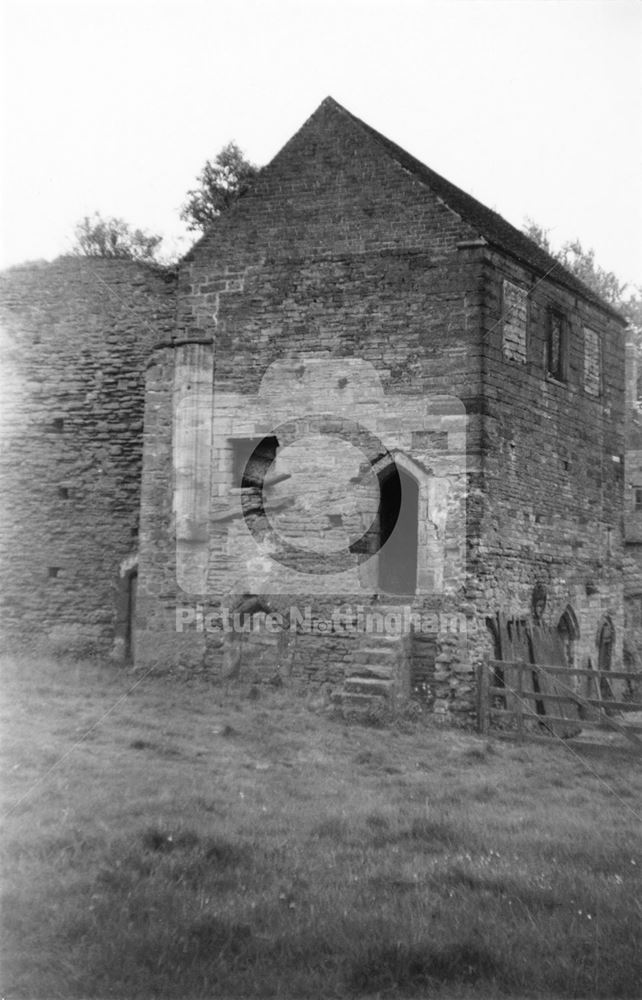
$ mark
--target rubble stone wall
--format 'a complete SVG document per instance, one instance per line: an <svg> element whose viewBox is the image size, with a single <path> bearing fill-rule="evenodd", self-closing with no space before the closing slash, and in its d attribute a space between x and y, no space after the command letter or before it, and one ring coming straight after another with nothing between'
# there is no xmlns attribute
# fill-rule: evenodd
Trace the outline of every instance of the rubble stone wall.
<svg viewBox="0 0 642 1000"><path fill-rule="evenodd" d="M0 475L2 497L0 539L2 630L11 643L45 637L62 649L110 650L117 635L124 642L123 575L133 571L137 546L143 423L144 364L153 344L170 338L174 322L174 275L131 262L71 257L11 268L0 276L1 316L3 332L3 444Z"/></svg>

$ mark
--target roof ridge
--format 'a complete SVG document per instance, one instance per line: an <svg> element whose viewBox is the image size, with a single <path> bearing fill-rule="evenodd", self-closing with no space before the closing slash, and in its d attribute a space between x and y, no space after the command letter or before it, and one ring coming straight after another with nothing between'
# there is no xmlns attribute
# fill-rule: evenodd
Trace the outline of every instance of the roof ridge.
<svg viewBox="0 0 642 1000"><path fill-rule="evenodd" d="M318 109L332 107L344 114L382 146L398 162L401 167L410 171L465 221L476 229L492 245L517 258L539 273L581 295L624 323L628 322L620 312L569 270L555 257L501 215L429 167L402 147L356 116L332 97L328 95Z"/></svg>

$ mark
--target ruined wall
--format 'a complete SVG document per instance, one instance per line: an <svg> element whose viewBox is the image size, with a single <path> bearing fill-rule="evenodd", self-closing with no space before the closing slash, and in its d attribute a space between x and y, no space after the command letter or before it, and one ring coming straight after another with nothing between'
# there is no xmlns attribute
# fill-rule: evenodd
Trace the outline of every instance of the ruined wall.
<svg viewBox="0 0 642 1000"><path fill-rule="evenodd" d="M170 338L174 320L174 276L133 262L69 257L50 263L27 264L5 271L0 277L3 342L3 447L0 471L1 509L0 543L2 630L12 643L46 637L62 648L110 650L118 630L124 636L121 566L129 558L129 570L136 563L142 439L144 364L153 344Z"/></svg>
<svg viewBox="0 0 642 1000"><path fill-rule="evenodd" d="M474 557L478 582L474 597L491 613L499 608L520 617L530 612L532 586L540 580L548 589L547 620L555 626L567 603L572 605L580 626L577 659L596 663L596 634L603 614L611 614L616 626L617 658L621 659L623 626L622 599L624 448L624 324L549 280L542 280L516 263L487 252L484 372L484 477L485 489L482 542ZM562 349L560 378L548 373L547 342L550 335L551 312L562 317L567 344Z"/></svg>

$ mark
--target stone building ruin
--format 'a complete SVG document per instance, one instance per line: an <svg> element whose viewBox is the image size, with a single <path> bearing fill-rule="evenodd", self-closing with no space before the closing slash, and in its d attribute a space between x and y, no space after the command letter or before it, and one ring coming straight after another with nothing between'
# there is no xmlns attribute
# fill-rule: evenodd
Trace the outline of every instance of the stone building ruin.
<svg viewBox="0 0 642 1000"><path fill-rule="evenodd" d="M575 665L598 664L607 622L610 661L622 661L624 636L625 320L520 231L327 98L253 184L171 272L126 261L73 258L12 268L1 276L8 414L3 457L3 623L13 641L37 634L65 649L97 649L148 667L194 669L342 688L345 697L413 690L444 716L470 713L474 700L474 666L493 647L492 621L531 620L534 593L544 593L542 614ZM260 616L264 627L244 631L228 625L240 614Z"/></svg>

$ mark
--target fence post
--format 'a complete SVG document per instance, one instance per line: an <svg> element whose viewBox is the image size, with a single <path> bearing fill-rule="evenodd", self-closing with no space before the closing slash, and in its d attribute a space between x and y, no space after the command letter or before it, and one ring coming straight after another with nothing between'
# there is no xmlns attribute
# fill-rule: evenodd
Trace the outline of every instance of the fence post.
<svg viewBox="0 0 642 1000"><path fill-rule="evenodd" d="M482 661L477 664L477 727L480 734L485 735L488 733L489 725L489 668L488 657L486 654Z"/></svg>
<svg viewBox="0 0 642 1000"><path fill-rule="evenodd" d="M524 727L523 704L523 674L524 664L523 660L519 660L516 665L517 669L517 688L516 692L517 710L518 738L519 742L524 742Z"/></svg>

